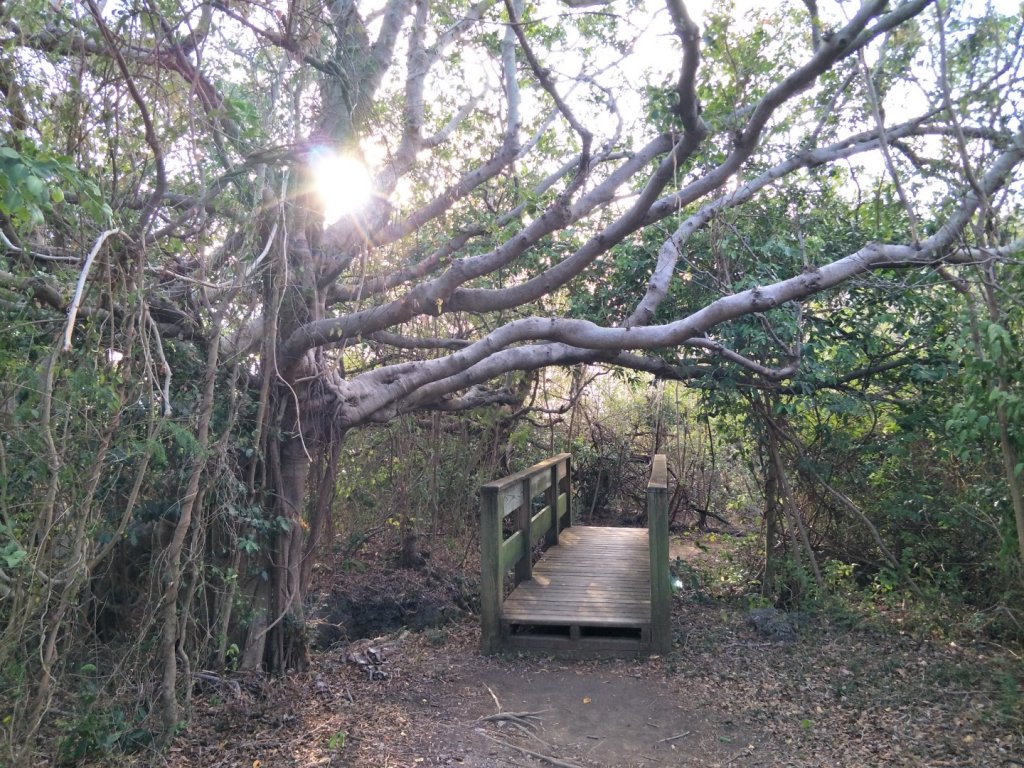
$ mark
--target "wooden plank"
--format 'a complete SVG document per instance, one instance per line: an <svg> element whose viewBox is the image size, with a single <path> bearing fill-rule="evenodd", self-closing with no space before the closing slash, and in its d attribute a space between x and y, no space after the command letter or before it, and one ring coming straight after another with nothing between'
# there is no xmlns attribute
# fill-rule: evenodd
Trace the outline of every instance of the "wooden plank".
<svg viewBox="0 0 1024 768"><path fill-rule="evenodd" d="M628 619L630 623L639 620L647 624L650 620L650 603L641 602L606 605L598 603L592 604L550 603L545 602L535 603L511 603L506 600L502 610L502 619L513 617L520 619L536 616L550 616L563 617L566 623L574 623L573 618L584 614L597 617Z"/></svg>
<svg viewBox="0 0 1024 768"><path fill-rule="evenodd" d="M521 531L516 531L500 545L500 571L503 579L505 574L514 565L522 554L523 549L522 542L522 535Z"/></svg>
<svg viewBox="0 0 1024 768"><path fill-rule="evenodd" d="M522 591L515 597L515 602L548 603L553 602L582 604L587 603L599 604L606 603L633 603L642 602L650 604L650 594L648 590L633 590L626 592L620 592L609 588L599 589L581 587L568 590L562 588Z"/></svg>
<svg viewBox="0 0 1024 768"><path fill-rule="evenodd" d="M590 527L561 530L558 545L550 548L534 568L533 578L520 584L507 599L502 608L503 642L512 647L524 647L513 642L521 635L508 635L509 625L530 626L565 627L569 635L539 635L529 645L536 648L553 648L563 642L574 648L585 647L589 638L584 630L588 627L615 630L636 630L641 636L627 639L626 647L637 649L650 642L651 602L648 534L646 530Z"/></svg>
<svg viewBox="0 0 1024 768"><path fill-rule="evenodd" d="M560 546L564 546L563 553L579 549L571 556L576 557L599 557L603 555L620 553L627 557L634 555L638 556L648 547L648 539L645 531L643 537L637 540L614 543L582 542L560 542ZM637 565L646 565L646 563L633 563Z"/></svg>
<svg viewBox="0 0 1024 768"><path fill-rule="evenodd" d="M545 591L550 592L561 589L625 592L634 592L650 598L650 584L646 581L626 581L610 579L603 579L583 574L569 574L562 576L557 575L553 576L546 574L535 574L532 584L526 586L531 587L530 591Z"/></svg>
<svg viewBox="0 0 1024 768"><path fill-rule="evenodd" d="M614 575L628 580L641 579L646 582L650 579L647 573L647 552L643 551L641 565L645 572L641 576L638 572L638 566L626 563L609 563L609 557L587 558L580 558L575 561L569 562L547 563L541 572L548 573L567 573L576 572L594 575L598 578L603 577L608 578ZM639 559L638 555L633 559Z"/></svg>
<svg viewBox="0 0 1024 768"><path fill-rule="evenodd" d="M577 568L581 565L590 567L599 566L597 574L606 573L612 571L627 574L636 574L643 573L643 578L649 578L647 566L648 550L646 545L638 552L632 552L621 550L593 552L580 554L574 559L569 559L573 555L569 552L561 552L558 560L549 560L548 567L553 570ZM605 566L611 571L606 571L600 566Z"/></svg>
<svg viewBox="0 0 1024 768"><path fill-rule="evenodd" d="M538 575L524 587L524 593L531 592L553 593L558 591L575 590L591 590L595 592L624 591L638 592L650 597L650 585L646 580L640 581L610 579L597 577L592 575L576 573L554 574L544 573Z"/></svg>
<svg viewBox="0 0 1024 768"><path fill-rule="evenodd" d="M638 605L650 607L651 604L649 598L638 594L615 596L605 595L595 599L579 598L564 593L560 595L518 595L514 601L510 599L505 601L503 610L515 610L527 606L532 606L539 609L549 605L563 605L590 606L603 609L618 606L625 606Z"/></svg>
<svg viewBox="0 0 1024 768"><path fill-rule="evenodd" d="M535 605L544 605L560 603L571 604L592 604L596 605L609 604L640 604L651 605L650 594L648 590L638 590L622 593L612 593L608 590L597 593L593 593L586 595L577 595L567 592L535 593L534 594L524 593L517 595L513 601L506 600L504 606L515 606L528 604Z"/></svg>
<svg viewBox="0 0 1024 768"><path fill-rule="evenodd" d="M532 517L530 524L530 531L531 545L543 538L547 538L549 531L552 527L552 514L550 506L546 506Z"/></svg>
<svg viewBox="0 0 1024 768"><path fill-rule="evenodd" d="M643 597L625 596L597 600L577 599L568 596L563 598L541 597L531 598L519 595L515 601L506 601L504 605L503 616L514 611L541 610L551 607L570 609L592 609L596 611L612 611L619 610L630 611L637 606L649 612L651 603Z"/></svg>
<svg viewBox="0 0 1024 768"><path fill-rule="evenodd" d="M569 612L560 612L552 611L546 612L532 611L503 615L503 621L507 623L557 625L576 625L602 627L618 627L623 628L638 627L649 622L649 612L638 612L633 614L589 612L585 611Z"/></svg>
<svg viewBox="0 0 1024 768"><path fill-rule="evenodd" d="M585 606L556 604L539 606L529 605L508 607L507 603L502 615L502 620L523 623L535 622L545 618L554 623L585 625L591 624L600 625L630 626L650 623L650 604L641 604L629 606Z"/></svg>
<svg viewBox="0 0 1024 768"><path fill-rule="evenodd" d="M538 572L548 574L565 574L578 573L582 575L590 575L598 579L616 579L628 581L638 581L649 582L649 575L646 571L648 553L645 550L642 554L642 565L644 572L638 574L638 568L633 565L620 563L608 564L608 558L587 559L583 558L573 562L541 563L541 567Z"/></svg>
<svg viewBox="0 0 1024 768"><path fill-rule="evenodd" d="M585 599L574 598L570 595L558 595L536 596L518 595L515 600L506 600L503 605L503 613L514 610L541 609L547 606L555 605L560 606L591 606L598 608L628 607L633 605L646 606L646 610L650 609L651 602L647 596L639 593L634 593L617 596L604 596L593 599Z"/></svg>
<svg viewBox="0 0 1024 768"><path fill-rule="evenodd" d="M482 488L496 489L500 500L499 507L502 517L507 516L523 505L550 488L553 474L558 476L555 480L556 487L568 474L567 454L560 455L539 463L528 469L482 486ZM527 490L524 482L528 477L530 482L529 490Z"/></svg>
<svg viewBox="0 0 1024 768"><path fill-rule="evenodd" d="M596 547L627 547L641 541L646 542L647 536L647 531L643 529L611 529L611 533L603 533L605 529L599 530L596 534L584 528L574 527L566 531L567 538L566 543L571 547L581 543Z"/></svg>
<svg viewBox="0 0 1024 768"><path fill-rule="evenodd" d="M566 453L562 453L544 460L524 470L494 481L484 484L481 488L493 489L500 492L508 488L521 482L523 478L536 474L539 474L553 465L562 464L568 461L570 454ZM564 476L564 471L560 470L559 478Z"/></svg>
<svg viewBox="0 0 1024 768"><path fill-rule="evenodd" d="M615 574L620 577L641 579L646 581L650 578L647 567L647 560L648 554L645 549L633 558L642 560L639 564L624 562L610 562L608 557L579 558L573 561L547 562L540 572L547 573L570 572L574 571L591 574L598 578L605 577Z"/></svg>
<svg viewBox="0 0 1024 768"><path fill-rule="evenodd" d="M509 648L527 651L541 651L571 657L590 658L596 656L616 656L631 655L642 656L645 652L642 641L630 638L583 638L575 639L568 637L520 635L516 634L508 637L506 642Z"/></svg>
<svg viewBox="0 0 1024 768"><path fill-rule="evenodd" d="M628 628L650 625L648 611L637 611L632 613L618 612L600 612L580 610L566 610L542 612L536 610L528 612L518 612L503 614L502 621L527 625L534 624L561 625Z"/></svg>
<svg viewBox="0 0 1024 768"><path fill-rule="evenodd" d="M565 533L568 537L566 543L571 547L578 544L583 544L597 548L618 548L634 546L641 542L646 543L648 532L643 529L614 529L609 533L604 533L604 529L594 533L575 527Z"/></svg>
<svg viewBox="0 0 1024 768"><path fill-rule="evenodd" d="M573 604L577 605L590 604L595 606L621 604L651 604L649 593L637 592L615 594L609 591L603 591L599 593L585 594L562 591L554 592L536 592L532 594L524 592L517 595L513 601L511 597L504 602L506 606L527 604L538 605L561 604Z"/></svg>
<svg viewBox="0 0 1024 768"><path fill-rule="evenodd" d="M603 557L592 559L581 558L576 561L571 562L545 563L540 572L545 573L570 573L574 572L594 575L595 578L610 578L615 577L627 580L638 580L649 581L649 576L647 572L647 552L645 551L641 562L645 572L640 575L636 566L622 563L608 564L608 558Z"/></svg>
<svg viewBox="0 0 1024 768"><path fill-rule="evenodd" d="M562 585L578 588L592 587L596 589L616 590L620 587L624 589L635 589L650 593L650 584L647 578L636 578L631 575L617 576L613 573L609 574L595 574L593 570L586 571L539 569L535 569L535 577L526 587L532 590L545 588L554 589ZM544 565L542 559L540 565Z"/></svg>
<svg viewBox="0 0 1024 768"><path fill-rule="evenodd" d="M521 483L518 483L500 492L500 509L503 517L520 508L523 504L523 489Z"/></svg>
<svg viewBox="0 0 1024 768"><path fill-rule="evenodd" d="M601 570L604 564L603 559L578 563L544 564L543 568L539 569L538 573L554 578L561 576L569 577L574 575L583 576L588 576L599 582L620 583L636 583L649 584L649 578L648 574L640 575L633 569L625 567L609 567L605 570Z"/></svg>
<svg viewBox="0 0 1024 768"><path fill-rule="evenodd" d="M614 573L595 573L591 570L580 571L567 569L561 570L544 567L535 569L533 583L543 586L553 583L563 583L574 586L585 586L589 585L614 589L620 586L624 588L637 588L649 593L650 585L647 575L641 577L634 574L628 574L621 576ZM543 559L539 565L544 566Z"/></svg>
<svg viewBox="0 0 1024 768"><path fill-rule="evenodd" d="M559 535L561 538L561 532L565 530L569 527L568 518L568 513L570 501L568 493L562 493L558 496L557 515L559 523Z"/></svg>
<svg viewBox="0 0 1024 768"><path fill-rule="evenodd" d="M649 611L651 602L642 598L631 599L627 597L619 600L577 600L567 599L559 600L537 599L532 600L526 599L506 600L502 609L503 616L513 612L519 612L532 610L545 611L549 607L553 607L569 609L584 609L607 613L618 610L629 611L631 616L634 612L633 608Z"/></svg>
<svg viewBox="0 0 1024 768"><path fill-rule="evenodd" d="M633 576L647 580L649 576L647 565L648 555L646 545L640 552L632 553L619 552L586 556L582 555L573 560L568 559L568 553L559 553L563 558L557 561L549 560L545 565L545 571L557 572L575 570L600 576L615 573L628 577Z"/></svg>
<svg viewBox="0 0 1024 768"><path fill-rule="evenodd" d="M582 564L591 568L590 572L599 575L603 573L614 572L626 574L634 574L645 579L649 578L648 563L648 547L645 541L644 547L631 551L619 550L575 553L571 550L563 550L562 545L548 550L549 554L547 566L553 570L565 569ZM598 566L597 571L593 570L593 566ZM611 571L604 571L605 566Z"/></svg>

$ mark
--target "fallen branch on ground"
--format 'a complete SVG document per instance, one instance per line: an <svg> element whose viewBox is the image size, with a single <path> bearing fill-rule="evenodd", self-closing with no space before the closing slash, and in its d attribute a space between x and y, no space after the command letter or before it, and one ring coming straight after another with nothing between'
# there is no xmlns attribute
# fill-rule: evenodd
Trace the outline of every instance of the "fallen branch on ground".
<svg viewBox="0 0 1024 768"><path fill-rule="evenodd" d="M526 755L550 764L556 768L584 768L574 763L565 762L551 756L536 752L494 737L484 733L483 735L488 739L500 745L514 750Z"/></svg>
<svg viewBox="0 0 1024 768"><path fill-rule="evenodd" d="M686 732L662 739L655 742L656 744L667 743L682 739L690 735L691 735L692 731L686 731Z"/></svg>

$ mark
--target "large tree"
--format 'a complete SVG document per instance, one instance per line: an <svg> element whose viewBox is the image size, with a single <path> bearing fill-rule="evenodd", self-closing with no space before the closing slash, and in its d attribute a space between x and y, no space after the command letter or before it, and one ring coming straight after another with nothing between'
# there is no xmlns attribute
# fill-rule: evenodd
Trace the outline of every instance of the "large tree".
<svg viewBox="0 0 1024 768"><path fill-rule="evenodd" d="M205 637L221 662L236 637L242 665L283 670L304 664L303 605L313 555L328 518L344 432L415 411L452 411L521 402L530 370L598 361L678 379L718 379L725 368L753 387L779 387L801 370L804 301L874 273L878 285L910 290L906 274L936 274L956 292L964 265L983 265L989 275L1017 252L1022 48L1020 19L929 0L787 3L743 15L727 6L696 24L683 1L531 4L516 0L432 4L419 0L182 3L171 0L0 3L0 194L0 301L11 331L3 347L5 419L34 436L8 437L1 458L23 452L25 473L5 484L3 587L12 597L3 649L34 647L27 663L42 681L24 709L32 731L43 714L82 591L101 576L148 502L174 500L153 513L152 589L163 701L168 728L178 722L178 682ZM731 258L709 232L729 216L802 208L827 193L857 207L869 192L902 215L825 238L793 226L789 244L742 241L743 258ZM334 153L359 160L371 170L373 197L331 222L313 180ZM767 343L730 347L729 325L754 315ZM692 283L697 251L715 264L713 282ZM360 183L353 165L339 165L346 186ZM738 275L730 263L758 266Z"/></svg>

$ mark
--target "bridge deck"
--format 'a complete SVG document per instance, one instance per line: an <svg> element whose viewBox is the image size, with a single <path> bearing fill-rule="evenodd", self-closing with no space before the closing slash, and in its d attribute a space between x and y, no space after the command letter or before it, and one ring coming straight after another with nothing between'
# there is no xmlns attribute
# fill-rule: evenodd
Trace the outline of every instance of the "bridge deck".
<svg viewBox="0 0 1024 768"><path fill-rule="evenodd" d="M571 527L560 532L557 546L551 547L533 567L532 578L520 583L505 600L501 608L502 633L506 645L516 648L615 652L630 651L642 652L650 648L652 622L649 543L648 530L602 527Z"/></svg>

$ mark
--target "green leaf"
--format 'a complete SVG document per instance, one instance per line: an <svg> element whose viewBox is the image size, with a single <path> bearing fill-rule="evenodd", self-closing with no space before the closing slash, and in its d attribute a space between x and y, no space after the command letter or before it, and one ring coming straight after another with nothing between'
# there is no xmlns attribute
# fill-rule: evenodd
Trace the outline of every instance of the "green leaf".
<svg viewBox="0 0 1024 768"><path fill-rule="evenodd" d="M12 569L18 567L27 557L27 552L16 542L10 541L4 548L0 555L3 559L6 566Z"/></svg>
<svg viewBox="0 0 1024 768"><path fill-rule="evenodd" d="M32 196L40 200L44 200L46 196L46 187L43 181L38 177L33 175L26 178L24 186Z"/></svg>

